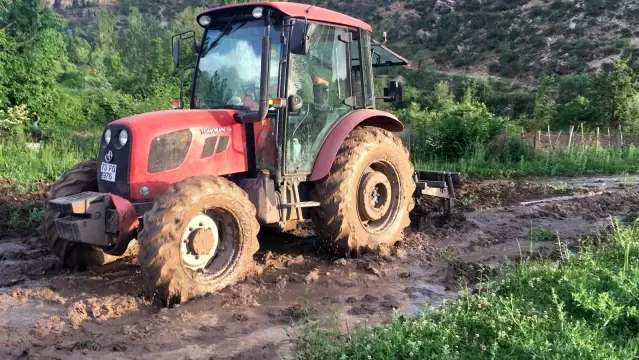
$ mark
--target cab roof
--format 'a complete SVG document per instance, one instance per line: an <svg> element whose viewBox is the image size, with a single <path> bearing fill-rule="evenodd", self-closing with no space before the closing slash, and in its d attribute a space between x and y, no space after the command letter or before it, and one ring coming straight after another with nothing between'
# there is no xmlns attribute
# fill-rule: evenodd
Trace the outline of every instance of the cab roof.
<svg viewBox="0 0 639 360"><path fill-rule="evenodd" d="M260 6L273 8L283 13L288 16L297 17L304 17L309 20L318 21L359 28L372 33L372 27L368 23L350 16L337 12L312 5L286 2L254 2L252 3L246 3L236 4L212 8L201 13L198 17L207 14L211 14L221 10L244 7L255 7Z"/></svg>

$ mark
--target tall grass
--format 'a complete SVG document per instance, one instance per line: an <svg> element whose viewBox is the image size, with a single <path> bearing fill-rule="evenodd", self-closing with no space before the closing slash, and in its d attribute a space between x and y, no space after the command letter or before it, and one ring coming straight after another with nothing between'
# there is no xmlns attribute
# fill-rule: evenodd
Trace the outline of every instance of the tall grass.
<svg viewBox="0 0 639 360"><path fill-rule="evenodd" d="M420 169L431 169L460 172L467 175L494 177L523 176L533 175L544 176L601 174L622 173L639 173L639 149L633 146L622 148L609 148L577 147L568 151L556 152L538 152L513 159L502 159L490 153L484 147L479 147L471 154L456 161L447 161L435 156L428 158L414 158L415 166Z"/></svg>
<svg viewBox="0 0 639 360"><path fill-rule="evenodd" d="M307 327L295 349L295 357L299 359L578 359L637 359L639 355L639 221L631 227L617 227L608 242L583 249L578 256L564 250L560 261L524 262L485 286L479 295L463 294L460 299L436 309L428 309L415 316L401 316L394 322L364 329L357 329L348 334L342 334L335 325L317 324Z"/></svg>
<svg viewBox="0 0 639 360"><path fill-rule="evenodd" d="M24 143L0 143L0 178L9 179L22 190L27 191L33 190L40 182L57 180L64 171L81 161L95 157L98 153L99 139L99 132L92 131L84 134L54 133L52 139L43 143L38 150Z"/></svg>

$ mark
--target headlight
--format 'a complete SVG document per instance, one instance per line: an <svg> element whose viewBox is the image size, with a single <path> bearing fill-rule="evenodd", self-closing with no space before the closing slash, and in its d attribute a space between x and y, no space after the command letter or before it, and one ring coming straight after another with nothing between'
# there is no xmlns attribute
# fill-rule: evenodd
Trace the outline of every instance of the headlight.
<svg viewBox="0 0 639 360"><path fill-rule="evenodd" d="M207 15L203 15L205 16L201 16L198 21L201 26L204 27L208 26L211 22L211 17Z"/></svg>
<svg viewBox="0 0 639 360"><path fill-rule="evenodd" d="M120 130L118 138L120 147L124 147L128 141L128 132L125 130Z"/></svg>
<svg viewBox="0 0 639 360"><path fill-rule="evenodd" d="M252 14L255 19L259 19L262 18L263 14L263 8L261 7L257 7L253 9Z"/></svg>
<svg viewBox="0 0 639 360"><path fill-rule="evenodd" d="M109 145L110 141L111 143L112 134L110 129L107 129L104 134L104 140L106 145Z"/></svg>

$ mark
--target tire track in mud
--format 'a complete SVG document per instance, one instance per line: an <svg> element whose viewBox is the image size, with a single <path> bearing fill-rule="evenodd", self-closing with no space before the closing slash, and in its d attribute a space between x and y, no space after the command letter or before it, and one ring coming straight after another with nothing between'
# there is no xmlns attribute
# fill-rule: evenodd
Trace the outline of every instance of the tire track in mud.
<svg viewBox="0 0 639 360"><path fill-rule="evenodd" d="M0 238L0 359L263 359L278 358L287 352L300 327L287 328L300 320L338 314L341 325L351 327L364 322L369 324L390 319L395 309L408 313L417 311L425 304L436 305L445 299L454 298L461 287L471 286L484 271L497 269L505 258L516 259L532 251L537 256L552 256L557 247L556 242L527 242L530 228L557 232L561 241L578 247L578 239L585 234L597 236L607 232L611 219L630 222L639 217L639 188L633 187L585 197L521 205L519 199L502 202L502 206L456 214L448 219L440 218L424 205L412 214L413 224L404 241L390 254L367 254L357 259L331 259L322 253L318 241L312 237L302 239L283 235L261 236L262 252L256 256L259 266L257 274L243 283L218 293L168 309L156 309L143 298L137 259L131 258L83 273L60 270L56 259L40 248L36 238Z"/></svg>

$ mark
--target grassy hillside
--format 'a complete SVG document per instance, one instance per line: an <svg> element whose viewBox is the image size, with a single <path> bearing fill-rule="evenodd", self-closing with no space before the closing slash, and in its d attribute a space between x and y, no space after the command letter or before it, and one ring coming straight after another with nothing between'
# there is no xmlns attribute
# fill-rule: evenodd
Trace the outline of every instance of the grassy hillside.
<svg viewBox="0 0 639 360"><path fill-rule="evenodd" d="M388 31L389 41L405 53L411 54L416 70L435 65L439 69L467 70L474 74L491 75L535 81L542 73L562 75L566 74L598 71L611 56L635 53L639 47L639 2L635 0L622 1L614 0L580 0L574 1L554 0L470 0L466 1L446 0L409 0L405 1L373 0L346 1L330 0L317 3L351 14L359 14L376 25L378 31Z"/></svg>
<svg viewBox="0 0 639 360"><path fill-rule="evenodd" d="M535 84L542 74L560 75L600 71L612 56L639 54L639 0L578 0L572 1L554 0L408 0L404 1L382 0L299 0L322 6L365 19L375 26L377 36L381 38L381 31L387 31L390 45L409 56L416 71L437 69L451 75L466 74L478 78L493 76L509 79L518 79L530 84ZM94 1L76 2L62 1L57 10L73 24L89 26L97 8L107 8L120 15L120 22L124 22L129 5L137 7L146 15L166 25L174 15L187 6L212 6L225 4L236 0L188 0L174 1L124 0ZM631 61L632 67L639 67L639 63Z"/></svg>

